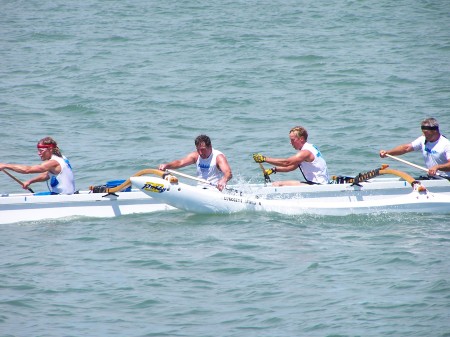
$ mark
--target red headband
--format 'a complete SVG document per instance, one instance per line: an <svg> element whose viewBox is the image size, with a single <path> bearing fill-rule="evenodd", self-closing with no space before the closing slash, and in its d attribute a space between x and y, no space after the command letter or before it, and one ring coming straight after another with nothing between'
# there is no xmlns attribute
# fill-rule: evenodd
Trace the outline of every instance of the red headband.
<svg viewBox="0 0 450 337"><path fill-rule="evenodd" d="M43 148L48 149L46 148L52 149L56 147L54 144L37 144L37 148Z"/></svg>

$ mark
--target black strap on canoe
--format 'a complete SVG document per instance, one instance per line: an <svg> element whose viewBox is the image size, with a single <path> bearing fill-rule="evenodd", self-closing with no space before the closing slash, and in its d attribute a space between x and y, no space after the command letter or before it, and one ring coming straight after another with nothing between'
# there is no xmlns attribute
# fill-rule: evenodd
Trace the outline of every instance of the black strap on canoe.
<svg viewBox="0 0 450 337"><path fill-rule="evenodd" d="M375 169L367 172L361 173L359 173L354 179L354 181L351 186L362 186L358 183L362 182L367 181L367 180L375 177L380 175L380 169Z"/></svg>

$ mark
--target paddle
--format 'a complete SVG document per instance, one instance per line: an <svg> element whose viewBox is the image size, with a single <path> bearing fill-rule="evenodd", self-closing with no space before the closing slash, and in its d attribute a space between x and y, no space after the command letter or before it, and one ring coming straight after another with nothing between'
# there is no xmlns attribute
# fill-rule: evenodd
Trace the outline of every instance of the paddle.
<svg viewBox="0 0 450 337"><path fill-rule="evenodd" d="M259 165L262 170L264 176L265 182L266 183L271 182L270 176L267 174L266 173L265 169L262 163L259 163Z"/></svg>
<svg viewBox="0 0 450 337"><path fill-rule="evenodd" d="M189 179L193 180L210 185L215 187L218 186L204 179L192 176L170 169L166 169L167 172L175 174Z"/></svg>
<svg viewBox="0 0 450 337"><path fill-rule="evenodd" d="M400 158L387 154L386 153L386 157L388 157L406 164L410 166L414 167L423 171L428 172L428 169L424 167L420 166ZM436 175L441 177L444 178L448 179L447 177L440 175L442 174L436 173Z"/></svg>
<svg viewBox="0 0 450 337"><path fill-rule="evenodd" d="M190 179L206 184L211 185L209 186L217 187L217 184L214 184L204 179L193 176L186 174L170 169L166 169L167 172L184 177ZM236 190L231 188L225 187L226 190L236 192L240 192Z"/></svg>
<svg viewBox="0 0 450 337"><path fill-rule="evenodd" d="M1 170L7 175L18 183L22 186L23 186L23 182L21 181L11 174L5 169ZM26 189L32 193L34 193L34 191L30 188L28 188Z"/></svg>

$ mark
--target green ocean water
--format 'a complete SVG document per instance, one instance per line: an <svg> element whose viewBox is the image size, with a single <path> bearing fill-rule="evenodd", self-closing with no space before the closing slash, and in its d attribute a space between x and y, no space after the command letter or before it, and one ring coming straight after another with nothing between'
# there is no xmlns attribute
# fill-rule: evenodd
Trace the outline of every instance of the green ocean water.
<svg viewBox="0 0 450 337"><path fill-rule="evenodd" d="M439 120L443 134L450 133L450 3L443 1L339 1L325 4L307 1L176 1L89 1L80 2L0 1L0 140L0 162L37 164L36 141L48 134L56 139L75 169L78 189L116 179L125 179L137 171L183 156L194 149L194 138L202 132L211 136L214 146L226 154L238 183L261 181L260 168L251 158L253 151L280 158L294 153L287 136L290 128L301 124L309 130L309 140L321 149L331 174L355 175L385 163L414 175L422 173L396 162L379 159L378 150L411 141L420 135L420 119L431 116ZM67 219L0 226L0 336L450 336L449 238L449 216L428 214L329 217L241 214L226 216L201 216L174 211L107 219ZM0 175L0 192L20 192L20 186L4 174ZM423 166L421 155L412 153L402 157ZM297 172L282 175L283 179L300 179ZM36 184L34 190L46 190L45 184ZM193 167L182 170L193 175Z"/></svg>

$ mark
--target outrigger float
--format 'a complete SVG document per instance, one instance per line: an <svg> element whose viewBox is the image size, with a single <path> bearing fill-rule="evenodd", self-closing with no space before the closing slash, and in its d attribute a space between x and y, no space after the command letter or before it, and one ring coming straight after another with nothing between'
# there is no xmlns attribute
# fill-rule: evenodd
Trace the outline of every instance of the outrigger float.
<svg viewBox="0 0 450 337"><path fill-rule="evenodd" d="M91 186L88 190L80 191L75 194L69 195L51 195L47 193L33 193L32 189L29 193L5 194L0 194L0 224L14 223L26 221L36 221L48 219L57 219L71 217L113 217L130 214L141 213L148 213L175 209L173 207L163 203L140 191L135 189L131 189L131 183L129 179L115 187L114 184L108 184L97 186ZM145 174L159 173L159 170L145 169L134 174L138 176ZM20 183L16 178L12 178ZM11 176L11 174L4 172Z"/></svg>
<svg viewBox="0 0 450 337"><path fill-rule="evenodd" d="M335 177L334 183L325 185L308 185L276 187L265 184L257 184L232 187L220 192L206 181L175 171L159 172L160 177L141 176L130 178L134 188L142 191L160 202L188 212L203 214L227 214L239 212L273 212L291 215L302 214L334 215L341 216L353 214L387 213L398 212L431 213L450 213L450 182L446 179L418 180L401 171L389 169L385 165L379 169L360 174L354 178L344 177ZM185 177L197 180L202 184L195 186L179 182L177 177ZM393 175L397 177L383 177L382 175Z"/></svg>

